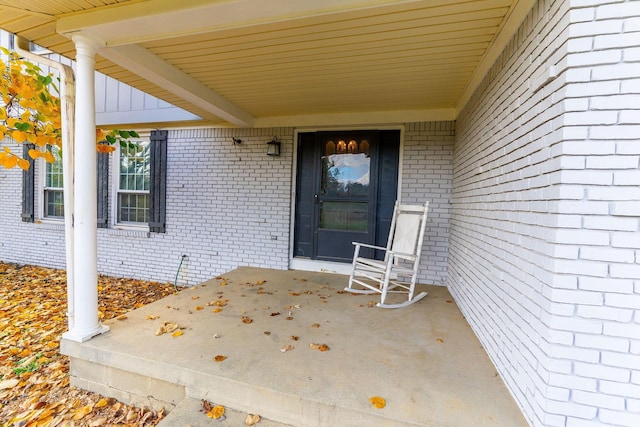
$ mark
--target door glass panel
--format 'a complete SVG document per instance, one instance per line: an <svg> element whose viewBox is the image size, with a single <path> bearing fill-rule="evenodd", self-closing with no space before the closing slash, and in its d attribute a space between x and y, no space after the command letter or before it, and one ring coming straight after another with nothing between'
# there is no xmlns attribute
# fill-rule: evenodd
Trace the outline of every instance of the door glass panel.
<svg viewBox="0 0 640 427"><path fill-rule="evenodd" d="M364 202L344 202L338 201L336 202L322 202L320 206L320 228L341 230L360 231L366 232L368 228L367 217L368 219L368 203Z"/></svg>
<svg viewBox="0 0 640 427"><path fill-rule="evenodd" d="M341 196L347 197L352 196L367 196L369 191L370 165L370 158L364 153L353 153L349 154L333 154L322 156L321 195L330 197ZM330 148L328 143L326 148ZM330 151L325 148L325 152ZM356 145L355 141L351 141Z"/></svg>

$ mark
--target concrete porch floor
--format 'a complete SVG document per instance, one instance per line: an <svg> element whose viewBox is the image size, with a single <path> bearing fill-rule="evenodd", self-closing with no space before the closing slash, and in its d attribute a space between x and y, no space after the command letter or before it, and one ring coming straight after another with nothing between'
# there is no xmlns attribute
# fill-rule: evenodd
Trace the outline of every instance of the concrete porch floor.
<svg viewBox="0 0 640 427"><path fill-rule="evenodd" d="M63 340L62 351L71 357L72 384L132 403L157 408L161 406L172 412L162 426L245 425L231 417L221 424L196 411L193 402L202 399L245 413L259 414L267 420L258 425L329 426L523 426L527 424L482 347L444 287L419 285L430 294L418 303L403 309L381 309L369 304L376 296L341 293L348 280L346 276L323 273L274 270L242 267L223 275L225 280L213 279L129 313L125 320L111 320L109 332L82 344ZM174 322L183 327L181 336L154 335L163 322ZM369 401L373 395L386 398L386 407L376 410ZM328 345L329 350L323 352L309 347L311 343ZM217 355L227 357L222 363L213 361ZM191 408L186 416L180 404ZM287 344L293 349L282 352Z"/></svg>

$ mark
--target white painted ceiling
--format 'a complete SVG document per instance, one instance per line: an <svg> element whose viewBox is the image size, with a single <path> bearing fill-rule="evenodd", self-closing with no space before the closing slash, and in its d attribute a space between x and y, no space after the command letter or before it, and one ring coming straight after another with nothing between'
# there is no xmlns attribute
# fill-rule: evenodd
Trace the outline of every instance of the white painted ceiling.
<svg viewBox="0 0 640 427"><path fill-rule="evenodd" d="M453 119L500 52L532 5L532 0L274 0L0 0L0 27L72 59L76 53L70 36L84 34L94 38L100 47L96 66L99 71L203 117L203 123L242 126L284 126L361 124Z"/></svg>

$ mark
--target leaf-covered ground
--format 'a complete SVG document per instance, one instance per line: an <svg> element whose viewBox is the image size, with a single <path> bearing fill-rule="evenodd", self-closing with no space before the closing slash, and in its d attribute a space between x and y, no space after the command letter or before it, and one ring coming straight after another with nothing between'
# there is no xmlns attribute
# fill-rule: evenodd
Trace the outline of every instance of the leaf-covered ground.
<svg viewBox="0 0 640 427"><path fill-rule="evenodd" d="M0 427L74 426L78 427L121 426L132 427L155 426L165 415L145 408L136 408L69 385L68 358L58 353L61 334L67 330L66 319L66 271L27 265L0 263ZM104 320L116 317L175 292L173 285L100 276L98 285L99 293L99 315Z"/></svg>

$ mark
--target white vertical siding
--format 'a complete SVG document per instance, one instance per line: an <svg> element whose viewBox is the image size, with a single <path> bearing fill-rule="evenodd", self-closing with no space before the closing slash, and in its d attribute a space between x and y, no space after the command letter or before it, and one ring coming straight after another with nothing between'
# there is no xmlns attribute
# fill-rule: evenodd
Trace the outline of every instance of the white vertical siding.
<svg viewBox="0 0 640 427"><path fill-rule="evenodd" d="M103 125L125 125L129 123L141 124L146 123L171 122L199 120L199 117L116 80L100 73L96 73L96 118L98 126Z"/></svg>
<svg viewBox="0 0 640 427"><path fill-rule="evenodd" d="M133 88L101 73L97 72L95 78L96 102L96 117L97 125L125 125L129 123L139 124L148 123L188 121L199 120L199 117L150 95ZM47 58L75 67L75 63L69 59L57 54L48 54ZM0 46L8 48L10 44L10 33L0 29ZM46 71L57 75L57 71L42 67Z"/></svg>

